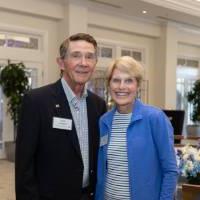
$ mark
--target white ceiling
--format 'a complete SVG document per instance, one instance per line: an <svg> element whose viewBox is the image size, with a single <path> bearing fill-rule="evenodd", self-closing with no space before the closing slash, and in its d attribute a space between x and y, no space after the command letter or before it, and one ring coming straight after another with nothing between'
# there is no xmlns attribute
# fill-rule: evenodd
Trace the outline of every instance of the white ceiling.
<svg viewBox="0 0 200 200"><path fill-rule="evenodd" d="M88 0L90 6L101 8L105 8L105 9L119 13L124 15L133 16L155 21L165 21L167 20L181 23L200 27L200 1L196 0ZM146 14L142 14L143 9L144 10L148 11L147 12Z"/></svg>

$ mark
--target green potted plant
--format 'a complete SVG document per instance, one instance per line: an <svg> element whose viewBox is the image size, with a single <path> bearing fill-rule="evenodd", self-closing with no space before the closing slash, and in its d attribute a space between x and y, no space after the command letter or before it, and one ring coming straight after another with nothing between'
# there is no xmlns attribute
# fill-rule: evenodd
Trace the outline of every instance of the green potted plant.
<svg viewBox="0 0 200 200"><path fill-rule="evenodd" d="M22 62L18 63L11 63L9 60L6 66L1 67L0 76L0 84L2 88L2 90L4 94L7 98L8 99L7 104L7 110L10 115L12 120L13 120L14 126L14 140L15 142L17 129L19 118L19 111L21 106L22 100L22 98L24 94L29 88L28 78L26 73L24 64ZM9 141L5 142L5 149L7 157L8 160L13 161L14 159L15 144L11 141L12 142Z"/></svg>
<svg viewBox="0 0 200 200"><path fill-rule="evenodd" d="M200 80L196 80L194 83L193 87L192 87L191 91L189 91L187 96L188 102L192 104L193 106L193 110L191 118L193 122L193 124L187 126L187 134L190 136L200 136Z"/></svg>

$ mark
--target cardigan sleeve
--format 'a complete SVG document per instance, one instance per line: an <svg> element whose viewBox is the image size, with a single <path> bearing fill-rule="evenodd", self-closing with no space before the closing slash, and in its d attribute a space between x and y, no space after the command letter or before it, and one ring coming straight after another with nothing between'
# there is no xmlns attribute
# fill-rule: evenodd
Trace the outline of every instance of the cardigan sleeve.
<svg viewBox="0 0 200 200"><path fill-rule="evenodd" d="M161 169L163 173L163 175L160 193L160 200L172 200L175 190L177 182L178 171L176 162L176 158L174 148L174 144L173 129L168 119L165 115L161 110L157 110L152 116L151 114L151 124L153 137L154 141L158 154L159 160L161 164Z"/></svg>

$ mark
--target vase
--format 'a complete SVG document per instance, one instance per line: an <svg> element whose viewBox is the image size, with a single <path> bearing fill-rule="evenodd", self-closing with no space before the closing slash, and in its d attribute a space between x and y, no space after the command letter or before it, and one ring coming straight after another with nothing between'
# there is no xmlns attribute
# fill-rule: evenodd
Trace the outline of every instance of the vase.
<svg viewBox="0 0 200 200"><path fill-rule="evenodd" d="M198 185L200 185L200 174L198 173L196 177L193 177L191 176L187 178L189 184Z"/></svg>
<svg viewBox="0 0 200 200"><path fill-rule="evenodd" d="M183 200L200 200L200 185L190 184L182 184L182 194Z"/></svg>

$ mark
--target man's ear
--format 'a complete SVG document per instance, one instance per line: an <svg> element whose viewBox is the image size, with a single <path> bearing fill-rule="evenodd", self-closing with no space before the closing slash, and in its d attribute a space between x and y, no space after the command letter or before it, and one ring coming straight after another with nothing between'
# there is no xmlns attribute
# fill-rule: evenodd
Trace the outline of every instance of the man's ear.
<svg viewBox="0 0 200 200"><path fill-rule="evenodd" d="M62 58L58 57L57 56L56 62L57 60L57 63L59 66L61 70L64 69L64 62Z"/></svg>

